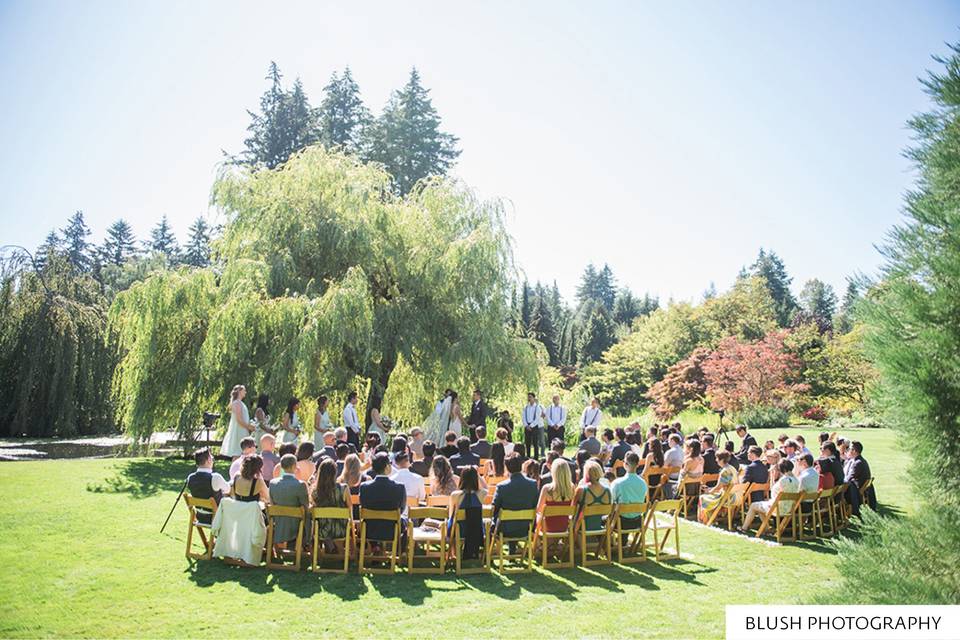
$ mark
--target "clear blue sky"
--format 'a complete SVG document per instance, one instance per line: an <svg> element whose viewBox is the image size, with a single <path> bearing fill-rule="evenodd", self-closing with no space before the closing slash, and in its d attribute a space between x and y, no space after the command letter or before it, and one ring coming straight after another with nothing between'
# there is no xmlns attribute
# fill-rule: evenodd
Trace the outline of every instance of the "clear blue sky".
<svg viewBox="0 0 960 640"><path fill-rule="evenodd" d="M557 280L565 295L570 295L586 262L609 262L622 284L666 297L696 299L712 280L725 289L762 245L782 255L798 289L806 279L817 276L841 288L848 273L874 270L880 259L873 246L899 218L902 194L912 183L910 167L900 154L910 139L903 122L928 104L916 80L959 34L960 3L934 2L648 2L411 2L351 3L0 1L0 72L3 82L0 170L2 241L34 246L78 208L84 211L98 241L109 222L124 216L141 236L166 212L182 239L192 218L208 211L209 191L222 150L240 151L248 120L245 109L256 109L268 62L275 59L289 81L298 75L316 104L331 73L349 64L374 113L416 65L449 131L460 137L463 153L455 172L484 196L507 199L519 263L531 279Z"/></svg>

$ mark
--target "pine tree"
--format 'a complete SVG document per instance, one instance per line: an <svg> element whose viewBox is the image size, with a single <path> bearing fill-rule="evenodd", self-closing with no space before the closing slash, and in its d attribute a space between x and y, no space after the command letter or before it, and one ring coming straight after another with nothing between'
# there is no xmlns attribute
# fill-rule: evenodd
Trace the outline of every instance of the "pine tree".
<svg viewBox="0 0 960 640"><path fill-rule="evenodd" d="M108 227L104 241L98 252L101 260L106 263L119 266L136 254L136 239L131 226L124 219L119 219Z"/></svg>
<svg viewBox="0 0 960 640"><path fill-rule="evenodd" d="M603 268L600 272L597 279L597 290L596 294L598 299L603 305L607 311L612 311L617 293L616 285L616 281L612 271L608 264L604 264Z"/></svg>
<svg viewBox="0 0 960 640"><path fill-rule="evenodd" d="M69 262L76 272L88 272L92 266L91 253L91 246L87 239L91 233L85 222L82 211L78 210L68 221L67 226L61 230L63 249Z"/></svg>
<svg viewBox="0 0 960 640"><path fill-rule="evenodd" d="M179 254L179 248L176 239L170 226L166 215L164 215L161 220L150 232L150 239L147 243L147 247L150 251L164 255L169 262L174 263L178 260Z"/></svg>
<svg viewBox="0 0 960 640"><path fill-rule="evenodd" d="M582 307L587 303L591 301L597 300L598 282L599 275L593 263L587 265L581 278L581 281L576 290L576 298L578 307Z"/></svg>
<svg viewBox="0 0 960 640"><path fill-rule="evenodd" d="M281 83L282 76L275 62L271 63L266 79L272 84L260 99L260 113L248 112L252 120L248 128L250 135L244 142L246 149L239 161L253 167L273 169L287 161L291 155L320 139L314 110L310 106L299 79L295 81L292 91L285 92Z"/></svg>
<svg viewBox="0 0 960 640"><path fill-rule="evenodd" d="M350 153L358 153L361 149L364 131L372 119L369 111L361 99L358 85L353 78L348 66L340 78L335 71L324 89L324 97L318 111L319 139L324 146L334 149L340 149Z"/></svg>
<svg viewBox="0 0 960 640"><path fill-rule="evenodd" d="M542 286L538 281L533 293L529 323L527 332L530 337L542 343L547 350L550 366L559 366L559 341L550 307L550 303Z"/></svg>
<svg viewBox="0 0 960 640"><path fill-rule="evenodd" d="M836 310L837 298L831 286L817 279L812 279L806 282L800 294L800 304L801 316L816 323L823 333L832 329L833 317Z"/></svg>
<svg viewBox="0 0 960 640"><path fill-rule="evenodd" d="M745 272L748 276L759 276L763 278L774 302L779 326L785 327L789 326L798 307L790 289L792 279L788 276L782 260L772 251L768 253L761 248L756 261L747 269L741 271L742 276Z"/></svg>
<svg viewBox="0 0 960 640"><path fill-rule="evenodd" d="M50 257L58 253L62 248L62 240L55 230L51 230L46 237L43 243L37 247L34 257L37 270L42 271L45 269Z"/></svg>
<svg viewBox="0 0 960 640"><path fill-rule="evenodd" d="M525 280L522 285L520 307L520 321L523 328L524 335L526 335L530 325L532 306L532 292L528 282Z"/></svg>
<svg viewBox="0 0 960 640"><path fill-rule="evenodd" d="M847 287L839 309L834 318L833 323L833 327L835 331L842 334L850 332L853 328L855 318L856 306L861 299L861 288L858 282L850 277L847 282Z"/></svg>
<svg viewBox="0 0 960 640"><path fill-rule="evenodd" d="M582 327L577 336L577 357L578 363L583 364L599 360L604 352L612 346L615 340L614 326L605 307L601 304L594 303Z"/></svg>
<svg viewBox="0 0 960 640"><path fill-rule="evenodd" d="M203 217L199 216L190 226L188 239L183 251L183 262L188 265L200 268L210 265L210 248L211 232L210 227Z"/></svg>
<svg viewBox="0 0 960 640"><path fill-rule="evenodd" d="M457 147L458 138L440 130L441 122L429 96L429 91L421 85L419 73L414 68L406 85L392 95L382 115L369 126L365 147L365 160L381 163L392 177L395 191L400 194L408 194L420 180L432 176L445 175L461 152Z"/></svg>
<svg viewBox="0 0 960 640"><path fill-rule="evenodd" d="M615 323L623 326L628 327L632 324L633 320L641 315L640 301L635 297L629 289L623 288L617 295L613 305L612 316Z"/></svg>

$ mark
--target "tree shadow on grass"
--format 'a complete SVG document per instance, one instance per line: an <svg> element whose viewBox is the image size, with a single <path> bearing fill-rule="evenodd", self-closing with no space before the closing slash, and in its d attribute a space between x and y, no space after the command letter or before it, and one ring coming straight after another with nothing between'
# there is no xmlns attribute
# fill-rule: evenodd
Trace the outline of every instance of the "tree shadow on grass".
<svg viewBox="0 0 960 640"><path fill-rule="evenodd" d="M87 485L86 490L93 493L124 493L135 499L141 499L154 496L165 491L178 491L183 487L185 479L193 467L181 460L149 459L133 459L118 464L115 475L106 479L101 483L91 483Z"/></svg>

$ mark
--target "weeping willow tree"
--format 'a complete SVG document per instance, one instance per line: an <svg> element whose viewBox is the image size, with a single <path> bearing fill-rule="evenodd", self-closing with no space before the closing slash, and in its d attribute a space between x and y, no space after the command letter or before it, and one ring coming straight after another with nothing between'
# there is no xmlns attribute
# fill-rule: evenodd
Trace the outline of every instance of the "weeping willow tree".
<svg viewBox="0 0 960 640"><path fill-rule="evenodd" d="M160 426L196 424L200 410L226 404L229 388L237 382L284 402L289 395L310 399L323 392L340 400L351 388L366 392L366 424L372 407L391 408L395 417L419 422L444 387L480 385L493 392L536 380L537 366L533 345L514 336L506 326L509 289L515 276L510 239L504 228L499 203L479 201L473 193L454 181L429 181L403 199L391 195L389 177L382 169L315 147L299 153L277 170L251 171L228 165L214 184L213 199L228 221L217 247L217 268L158 273L117 296L109 316L118 336L121 357L113 387L120 415L129 432L142 437Z"/></svg>
<svg viewBox="0 0 960 640"><path fill-rule="evenodd" d="M112 407L110 401L110 379L115 361L114 351L106 337L106 302L97 283L88 275L76 273L64 256L49 253L40 267L19 252L5 263L0 288L0 383L9 395L0 406L0 432L10 436L69 436L108 431L113 428Z"/></svg>

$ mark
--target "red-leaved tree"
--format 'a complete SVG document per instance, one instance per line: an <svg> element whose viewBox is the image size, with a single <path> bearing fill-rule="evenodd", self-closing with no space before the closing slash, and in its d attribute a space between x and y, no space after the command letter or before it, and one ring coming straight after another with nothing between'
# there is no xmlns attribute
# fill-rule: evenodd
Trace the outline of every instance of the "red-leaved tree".
<svg viewBox="0 0 960 640"><path fill-rule="evenodd" d="M702 364L712 354L705 346L696 349L686 358L670 366L664 378L653 385L646 395L653 401L652 407L658 419L667 420L678 414L692 404L703 401L706 393L707 386Z"/></svg>
<svg viewBox="0 0 960 640"><path fill-rule="evenodd" d="M773 406L788 410L792 408L798 396L807 391L808 385L794 382L799 377L801 362L785 349L784 341L787 331L769 332L761 341L745 342L733 337L724 338L714 351L701 364L706 383L706 394L713 409L736 413L747 407Z"/></svg>

